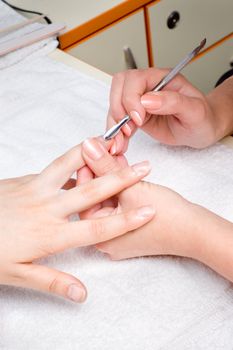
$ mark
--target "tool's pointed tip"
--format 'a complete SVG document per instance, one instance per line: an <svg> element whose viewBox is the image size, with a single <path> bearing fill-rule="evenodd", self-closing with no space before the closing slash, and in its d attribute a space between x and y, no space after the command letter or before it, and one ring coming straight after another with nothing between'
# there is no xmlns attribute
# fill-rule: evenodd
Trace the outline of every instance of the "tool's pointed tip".
<svg viewBox="0 0 233 350"><path fill-rule="evenodd" d="M206 43L206 38L204 38L200 43L192 52L193 57L197 55L202 49L205 45Z"/></svg>
<svg viewBox="0 0 233 350"><path fill-rule="evenodd" d="M207 40L206 39L205 37L201 42L200 45L200 51L205 45Z"/></svg>

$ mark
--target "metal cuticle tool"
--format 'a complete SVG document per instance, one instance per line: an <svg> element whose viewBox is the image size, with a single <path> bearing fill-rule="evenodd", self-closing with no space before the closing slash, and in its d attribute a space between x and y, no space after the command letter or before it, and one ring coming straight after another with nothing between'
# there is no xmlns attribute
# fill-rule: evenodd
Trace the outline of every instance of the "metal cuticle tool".
<svg viewBox="0 0 233 350"><path fill-rule="evenodd" d="M156 85L151 91L155 92L159 91L169 83L186 65L198 54L205 45L206 43L206 39L203 39L200 44L181 61ZM105 140L110 140L117 135L123 126L131 120L130 116L126 115L121 121L106 131L102 138Z"/></svg>

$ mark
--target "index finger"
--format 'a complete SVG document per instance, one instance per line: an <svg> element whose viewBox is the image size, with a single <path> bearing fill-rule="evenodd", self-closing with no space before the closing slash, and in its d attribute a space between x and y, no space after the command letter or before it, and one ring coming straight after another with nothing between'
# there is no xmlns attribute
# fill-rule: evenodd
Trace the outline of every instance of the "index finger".
<svg viewBox="0 0 233 350"><path fill-rule="evenodd" d="M130 70L126 72L125 77L122 95L122 102L123 106L127 113L132 119L136 126L141 127L145 119L146 113L145 109L141 102L142 95L149 91L167 74L168 70L164 69L162 70L154 68L148 68L150 69L138 70ZM132 133L135 128L136 127L132 128Z"/></svg>
<svg viewBox="0 0 233 350"><path fill-rule="evenodd" d="M45 190L47 194L49 192L53 192L62 188L76 170L83 167L85 164L82 154L81 149L81 145L77 145L69 150L67 152L56 159L42 171L39 175L37 180L42 188L42 191Z"/></svg>
<svg viewBox="0 0 233 350"><path fill-rule="evenodd" d="M149 206L134 209L124 213L91 220L83 220L76 222L70 222L60 226L59 232L56 232L56 239L53 238L50 244L53 246L53 250L57 252L69 248L76 247L80 247L97 244L104 241L109 240L134 230L150 221L153 217L155 212L153 207Z"/></svg>
<svg viewBox="0 0 233 350"><path fill-rule="evenodd" d="M48 205L53 212L62 217L66 217L72 214L81 212L89 208L98 203L100 203L112 197L127 188L138 182L149 173L151 168L149 162L142 162L132 166L128 166L120 170L92 180L89 182L72 189L59 195L59 202L56 196L50 201Z"/></svg>

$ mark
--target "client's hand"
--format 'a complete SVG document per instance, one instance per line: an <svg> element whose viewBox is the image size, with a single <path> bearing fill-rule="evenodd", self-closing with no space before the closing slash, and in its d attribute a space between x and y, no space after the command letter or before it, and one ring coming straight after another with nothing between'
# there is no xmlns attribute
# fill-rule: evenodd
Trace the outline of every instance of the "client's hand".
<svg viewBox="0 0 233 350"><path fill-rule="evenodd" d="M210 211L200 206L187 201L178 194L167 188L149 183L145 182L140 182L124 190L116 197L112 203L104 203L104 206L112 206L113 209L117 204L123 211L136 206L150 203L155 209L155 217L143 227L132 230L131 232L103 243L97 244L97 248L106 253L113 259L120 259L145 255L153 255L164 254L184 256L193 258L204 263L233 282L233 255L232 251L233 243L233 224ZM93 178L94 174L98 176L115 171L123 167L127 164L123 156L113 158L102 145L98 148L98 144L96 140L88 140L83 145L83 155L89 168L85 167L80 171L79 183L85 183L89 181ZM99 206L83 213L82 216L86 218L98 217L99 213L106 216L106 209ZM99 148L98 157L96 161L96 152L92 153Z"/></svg>
<svg viewBox="0 0 233 350"><path fill-rule="evenodd" d="M153 208L134 205L134 208L125 209L120 207L108 217L72 222L68 220L70 215L87 209L97 203L101 202L136 183L150 171L148 164L138 164L131 167L127 167L74 188L75 181L71 179L72 174L78 169L82 168L85 164L81 154L81 145L72 149L52 163L39 175L31 175L19 178L0 181L0 284L12 285L37 289L41 291L50 292L70 299L77 302L83 302L86 297L86 290L83 284L76 278L70 275L39 264L33 264L34 260L62 251L68 248L85 246L108 240L144 225L153 217ZM63 192L59 190L64 187L69 190Z"/></svg>
<svg viewBox="0 0 233 350"><path fill-rule="evenodd" d="M103 206L96 206L91 209L86 211L81 214L82 218L91 218L106 215L113 210L116 205L123 210L127 210L149 203L155 208L155 217L143 227L133 230L129 233L120 237L98 244L97 248L106 253L114 260L146 255L151 255L170 254L184 256L193 256L195 248L195 237L191 236L193 220L192 204L173 191L165 187L142 181L123 191L114 199L112 203L103 203ZM85 167L79 173L78 184L89 182L94 176L100 176L113 171L117 171L128 164L123 156L119 157L112 157L96 138L85 141L83 145L83 156L89 168ZM92 152L99 149L98 160L96 160L96 152Z"/></svg>

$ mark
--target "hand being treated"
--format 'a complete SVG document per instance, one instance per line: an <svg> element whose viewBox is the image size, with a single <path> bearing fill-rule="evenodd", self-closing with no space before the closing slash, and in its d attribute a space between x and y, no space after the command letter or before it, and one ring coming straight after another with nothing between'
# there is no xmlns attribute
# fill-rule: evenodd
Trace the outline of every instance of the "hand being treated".
<svg viewBox="0 0 233 350"><path fill-rule="evenodd" d="M191 223L191 204L178 194L168 188L143 181L141 181L136 184L122 191L109 202L100 204L80 214L82 218L89 219L106 215L117 207L125 210L149 203L155 208L155 215L153 219L141 228L135 229L128 233L117 238L98 244L97 248L110 255L112 259L116 260L146 255L172 254L179 255L187 255L191 254L189 244L191 238L185 232ZM87 166L79 172L78 183L83 184L91 180L96 176L102 176L107 173L111 173L119 170L127 166L127 160L122 156L112 157L102 143L97 139L88 139L83 144L83 156L88 167ZM98 160L96 154L91 150L99 148Z"/></svg>
<svg viewBox="0 0 233 350"><path fill-rule="evenodd" d="M145 163L128 166L79 186L75 188L76 182L70 178L76 170L86 166L81 154L81 146L76 146L54 161L38 175L30 175L18 178L0 181L0 284L17 286L36 289L43 292L50 292L77 302L84 302L87 294L85 286L75 277L40 264L36 260L62 251L69 248L91 245L108 240L144 225L153 218L154 212L152 207L142 206L125 209L118 207L108 216L77 221L70 221L69 216L75 213L82 212L133 185L143 178L150 170L149 164ZM60 191L64 187L67 191Z"/></svg>
<svg viewBox="0 0 233 350"><path fill-rule="evenodd" d="M233 255L232 251L233 241L233 224L202 207L188 201L177 193L168 188L158 185L143 181L141 181L122 191L110 201L98 205L80 214L82 218L89 219L107 215L116 207L126 210L140 206L145 204L149 204L155 208L155 215L147 224L123 235L101 243L97 244L97 248L108 255L111 259L116 260L140 256L157 255L173 255L189 257L201 261L232 281L233 281ZM79 184L83 184L87 183L97 176L102 176L107 173L112 173L127 166L127 162L124 156L118 156L112 157L99 141L98 139L91 139L84 142L82 152L87 165L80 171L78 180ZM92 150L97 150L99 148L98 154Z"/></svg>
<svg viewBox="0 0 233 350"><path fill-rule="evenodd" d="M181 75L178 75L164 87L162 91L156 92L150 92L153 88L169 71L165 69L150 68L143 70L129 70L121 73L117 73L113 78L110 96L110 105L107 123L107 129L117 123L127 114L131 117L132 121L123 127L121 132L116 136L115 141L111 148L111 154L120 154L126 151L130 137L134 134L137 128L141 128L145 132L162 143L170 145L185 145L196 148L204 148L214 143L223 137L233 132L233 115L232 111L233 107L233 78L229 79L219 86L206 96L196 88Z"/></svg>

